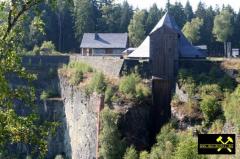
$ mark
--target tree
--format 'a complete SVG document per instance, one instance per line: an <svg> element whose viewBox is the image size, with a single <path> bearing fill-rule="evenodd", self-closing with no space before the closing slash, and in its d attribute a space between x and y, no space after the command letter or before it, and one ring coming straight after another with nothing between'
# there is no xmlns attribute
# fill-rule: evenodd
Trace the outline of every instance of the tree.
<svg viewBox="0 0 240 159"><path fill-rule="evenodd" d="M131 18L132 20L133 12L131 5L130 7L127 1L124 1L122 5L121 6L121 11L120 26L120 32L127 32L128 30L128 26L130 22Z"/></svg>
<svg viewBox="0 0 240 159"><path fill-rule="evenodd" d="M175 130L171 124L167 124L162 127L160 133L157 135L156 140L157 138L157 143L153 146L149 155L149 158L160 158L164 159L167 158L171 158L173 155L175 151L175 148L178 142L178 137Z"/></svg>
<svg viewBox="0 0 240 159"><path fill-rule="evenodd" d="M99 151L100 153L100 157L104 158L105 159L122 159L123 156L125 151L125 144L123 140L121 140L120 135L117 124L118 122L118 114L106 107L101 113L101 127L99 139L100 147Z"/></svg>
<svg viewBox="0 0 240 159"><path fill-rule="evenodd" d="M83 33L88 32L93 32L95 28L94 20L93 17L94 17L93 10L93 5L91 1L87 0L79 0L75 2L74 7L74 16L75 26L74 24L75 32L75 36L78 41L79 42L80 42L82 37Z"/></svg>
<svg viewBox="0 0 240 159"><path fill-rule="evenodd" d="M184 9L181 3L179 2L175 2L175 4L173 5L171 4L168 11L169 13L175 20L180 29L181 29L186 22L186 16L184 12Z"/></svg>
<svg viewBox="0 0 240 159"><path fill-rule="evenodd" d="M150 9L148 14L147 21L146 30L146 34L149 34L151 30L152 30L159 20L162 15L162 13L158 8L155 2Z"/></svg>
<svg viewBox="0 0 240 159"><path fill-rule="evenodd" d="M124 155L123 159L138 159L139 157L138 153L134 147L135 146L132 146L128 148L127 149Z"/></svg>
<svg viewBox="0 0 240 159"><path fill-rule="evenodd" d="M182 30L182 31L188 40L192 43L196 43L200 38L200 28L201 28L203 24L203 20L199 18L193 18L191 22L187 22L184 26Z"/></svg>
<svg viewBox="0 0 240 159"><path fill-rule="evenodd" d="M28 150L27 155L31 154L39 157L43 157L47 150L47 138L52 127L52 123L43 124L39 119L36 108L34 104L35 100L35 92L32 86L32 80L36 79L35 76L29 73L22 67L20 59L16 52L20 47L21 42L23 39L23 30L21 26L25 14L32 8L38 5L44 0L28 0L19 2L20 1L11 1L11 3L5 2L0 2L0 19L2 19L0 26L0 58L1 56L0 65L0 138L0 153L2 158L11 158L18 153L17 148L14 155L14 152L9 153L9 147L18 145L19 146L24 145ZM8 79L9 75L15 75L17 80L22 80L29 82L29 86L17 86L11 85ZM31 112L27 114L25 113L17 112L16 109L24 109L26 108L30 108Z"/></svg>
<svg viewBox="0 0 240 159"><path fill-rule="evenodd" d="M233 24L232 19L233 21L233 15L227 10L222 10L220 14L216 16L214 20L214 24L213 31L212 31L215 36L217 41L222 42L224 42L225 47L225 56L226 54L226 42L231 35L232 35L233 31Z"/></svg>
<svg viewBox="0 0 240 159"><path fill-rule="evenodd" d="M193 9L192 11L192 6L191 6L189 1L188 0L184 8L184 12L186 16L186 20L190 22L194 16Z"/></svg>
<svg viewBox="0 0 240 159"><path fill-rule="evenodd" d="M144 40L146 31L145 30L145 20L146 12L144 10L140 11L138 9L138 12L137 10L133 16L133 18L130 22L129 26L128 27L130 42L131 45L135 47L139 46L143 40Z"/></svg>
<svg viewBox="0 0 240 159"><path fill-rule="evenodd" d="M206 122L210 122L214 120L219 113L221 109L221 107L217 98L218 97L208 95L204 95L202 101L200 102L200 106L201 110L203 113L204 119L205 117Z"/></svg>
<svg viewBox="0 0 240 159"><path fill-rule="evenodd" d="M197 151L198 151L197 148L198 147L197 142L194 138L189 135L184 135L181 139L178 145L177 146L176 151L173 158L176 159L206 159L206 157L201 155L199 155Z"/></svg>

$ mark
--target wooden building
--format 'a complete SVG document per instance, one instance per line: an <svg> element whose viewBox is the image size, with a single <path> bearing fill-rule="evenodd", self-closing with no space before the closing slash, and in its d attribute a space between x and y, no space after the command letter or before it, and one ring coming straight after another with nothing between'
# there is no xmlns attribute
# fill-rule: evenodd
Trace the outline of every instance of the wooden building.
<svg viewBox="0 0 240 159"><path fill-rule="evenodd" d="M128 34L126 33L85 33L83 36L83 38L80 46L81 50L81 54L84 56L122 56L122 52L128 47Z"/></svg>

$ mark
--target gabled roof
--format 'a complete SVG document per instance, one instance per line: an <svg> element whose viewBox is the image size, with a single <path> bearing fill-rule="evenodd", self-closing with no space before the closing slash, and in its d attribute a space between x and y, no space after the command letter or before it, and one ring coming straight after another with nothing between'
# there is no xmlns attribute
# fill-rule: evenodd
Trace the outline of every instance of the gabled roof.
<svg viewBox="0 0 240 159"><path fill-rule="evenodd" d="M128 34L126 33L84 33L80 47L81 48L126 48L127 46L128 38Z"/></svg>
<svg viewBox="0 0 240 159"><path fill-rule="evenodd" d="M175 21L167 12L161 19L153 29L150 33L150 35L154 32L161 28L161 27L166 26L172 29L180 35L179 42L179 49L180 57L205 57L205 55L204 55L200 52L193 46L190 43L183 34L182 32L177 25ZM150 36L148 35L141 45L132 53L127 57L134 58L149 58L150 54Z"/></svg>

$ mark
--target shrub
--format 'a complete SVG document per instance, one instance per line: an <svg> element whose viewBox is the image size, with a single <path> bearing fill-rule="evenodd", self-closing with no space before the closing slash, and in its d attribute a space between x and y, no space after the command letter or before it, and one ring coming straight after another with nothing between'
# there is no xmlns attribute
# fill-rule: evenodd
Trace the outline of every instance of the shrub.
<svg viewBox="0 0 240 159"><path fill-rule="evenodd" d="M143 99L145 97L149 96L151 92L150 91L149 87L148 87L141 83L140 83L136 85L136 97L139 99Z"/></svg>
<svg viewBox="0 0 240 159"><path fill-rule="evenodd" d="M209 95L217 97L219 99L221 98L223 94L222 93L220 86L216 84L207 84L205 85L204 85L199 88L200 92L200 93L202 97L206 95Z"/></svg>
<svg viewBox="0 0 240 159"><path fill-rule="evenodd" d="M171 158L175 150L175 147L178 142L178 137L175 130L172 126L171 124L167 124L162 127L160 132L157 136L157 143L152 147L151 152L149 156L149 158Z"/></svg>
<svg viewBox="0 0 240 159"><path fill-rule="evenodd" d="M203 115L206 121L209 122L214 120L220 111L221 109L221 105L219 103L218 99L214 96L209 95L205 95L200 103L200 107L203 113Z"/></svg>
<svg viewBox="0 0 240 159"><path fill-rule="evenodd" d="M198 150L197 150L198 148L197 141L192 137L188 135L183 136L185 137L181 137L180 141L177 145L176 152L174 153L174 157L172 158L177 159L205 159L206 157L207 156L200 155L198 154Z"/></svg>
<svg viewBox="0 0 240 159"><path fill-rule="evenodd" d="M92 78L88 87L89 91L91 92L89 93L96 92L99 94L105 93L104 92L106 88L106 83L105 78L103 73L98 72L94 74Z"/></svg>
<svg viewBox="0 0 240 159"><path fill-rule="evenodd" d="M110 86L108 86L105 92L105 100L104 98L105 102L105 103L110 104L114 95L113 88Z"/></svg>
<svg viewBox="0 0 240 159"><path fill-rule="evenodd" d="M127 76L125 76L121 79L119 87L120 92L121 92L130 98L134 97L136 93L136 85L141 82L140 76L136 74L132 74L134 73L131 74Z"/></svg>
<svg viewBox="0 0 240 159"><path fill-rule="evenodd" d="M40 55L40 48L36 45L35 45L32 51L34 55Z"/></svg>
<svg viewBox="0 0 240 159"><path fill-rule="evenodd" d="M49 98L49 93L46 91L42 91L41 95L40 96L41 101L42 100L47 100L45 99Z"/></svg>
<svg viewBox="0 0 240 159"><path fill-rule="evenodd" d="M41 46L41 48L40 46L41 54L52 54L54 52L55 48L54 43L53 45L52 41L44 41Z"/></svg>
<svg viewBox="0 0 240 159"><path fill-rule="evenodd" d="M71 85L77 85L81 82L83 81L84 75L83 77L83 72L80 70L75 70L75 73L70 77L69 82Z"/></svg>
<svg viewBox="0 0 240 159"><path fill-rule="evenodd" d="M119 91L124 94L127 98L138 98L140 100L144 98L145 97L149 96L150 94L151 93L149 88L142 83L141 84L141 79L139 75L137 74L132 73L131 75L125 76L121 79L119 87Z"/></svg>
<svg viewBox="0 0 240 159"><path fill-rule="evenodd" d="M218 119L215 121L214 121L208 133L215 134L221 134L222 133L223 125L224 127L224 122L222 120Z"/></svg>
<svg viewBox="0 0 240 159"><path fill-rule="evenodd" d="M134 147L135 146L132 146L128 148L127 149L124 155L124 159L138 159L139 157L138 158L138 153Z"/></svg>
<svg viewBox="0 0 240 159"><path fill-rule="evenodd" d="M92 67L91 67L87 64L83 62L70 62L67 67L67 68L74 69L81 71L84 73L90 72L94 72L93 71Z"/></svg>
<svg viewBox="0 0 240 159"><path fill-rule="evenodd" d="M125 144L123 140L121 140L120 135L120 133L118 129L118 125L117 125L119 117L118 114L106 107L105 107L101 113L100 115L101 123L102 126L101 127L99 138L100 147L99 151L100 155L100 158L111 159L122 159L125 151Z"/></svg>
<svg viewBox="0 0 240 159"><path fill-rule="evenodd" d="M149 153L146 151L142 151L141 153L140 151L139 159L149 159Z"/></svg>
<svg viewBox="0 0 240 159"><path fill-rule="evenodd" d="M240 108L239 110L240 103L239 105L240 101L240 84L235 90L234 92L230 94L230 93L227 94L225 99L223 103L223 106L224 114L227 120L233 122L234 124L238 129L239 132L240 128Z"/></svg>

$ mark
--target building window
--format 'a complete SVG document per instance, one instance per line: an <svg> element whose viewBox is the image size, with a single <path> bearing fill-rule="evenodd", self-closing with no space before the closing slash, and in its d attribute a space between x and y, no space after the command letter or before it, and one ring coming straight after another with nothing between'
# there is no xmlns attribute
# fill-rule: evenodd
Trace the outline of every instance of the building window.
<svg viewBox="0 0 240 159"><path fill-rule="evenodd" d="M106 49L106 54L113 54L113 49Z"/></svg>

